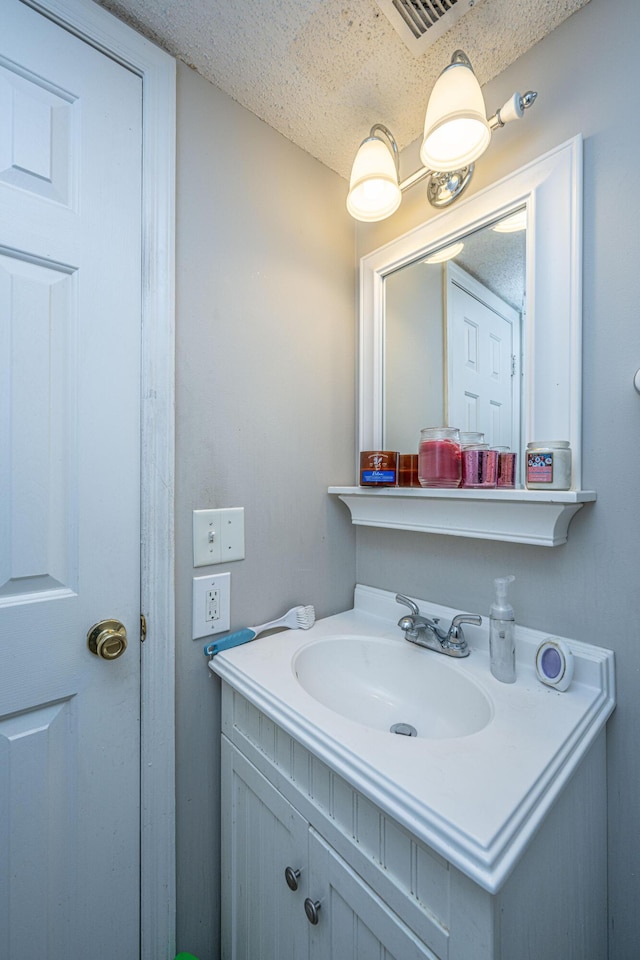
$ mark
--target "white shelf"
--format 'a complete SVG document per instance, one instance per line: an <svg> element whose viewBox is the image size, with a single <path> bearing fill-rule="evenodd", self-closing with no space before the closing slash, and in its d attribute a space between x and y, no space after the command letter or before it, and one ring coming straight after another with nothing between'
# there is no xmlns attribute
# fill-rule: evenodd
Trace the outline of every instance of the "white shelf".
<svg viewBox="0 0 640 960"><path fill-rule="evenodd" d="M595 491L562 491L498 490L399 488L379 488L352 486L331 486L328 493L338 496L350 509L353 524L360 525L432 533L463 537L525 543L546 546L556 546L566 542L569 523L576 512L586 503L597 500Z"/></svg>

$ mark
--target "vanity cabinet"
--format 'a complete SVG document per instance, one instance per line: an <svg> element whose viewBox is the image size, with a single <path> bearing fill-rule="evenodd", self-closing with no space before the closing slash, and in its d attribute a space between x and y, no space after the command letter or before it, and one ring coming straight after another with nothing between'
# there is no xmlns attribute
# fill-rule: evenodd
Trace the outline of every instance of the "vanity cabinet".
<svg viewBox="0 0 640 960"><path fill-rule="evenodd" d="M223 958L260 958L278 960L361 960L382 956L390 960L439 960L434 953L428 949L293 806L274 787L237 749L227 741L223 742L223 791L231 813L231 823L223 835L224 860L223 871L226 907L223 913Z"/></svg>
<svg viewBox="0 0 640 960"><path fill-rule="evenodd" d="M599 735L499 892L490 893L416 837L305 747L244 696L223 681L222 790L222 954L223 960L390 960L574 960L597 960L606 955L606 903L605 762L604 733ZM317 905L317 924L308 921L304 900ZM285 869L297 872L295 890L288 888Z"/></svg>

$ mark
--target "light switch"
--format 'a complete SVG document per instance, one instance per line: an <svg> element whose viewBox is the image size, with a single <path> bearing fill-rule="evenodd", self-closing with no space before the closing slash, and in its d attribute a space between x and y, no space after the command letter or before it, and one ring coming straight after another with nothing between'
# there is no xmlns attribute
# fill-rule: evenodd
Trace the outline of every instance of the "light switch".
<svg viewBox="0 0 640 960"><path fill-rule="evenodd" d="M244 508L224 508L218 509L193 510L193 565L197 567L242 559L245 555L244 540Z"/></svg>
<svg viewBox="0 0 640 960"><path fill-rule="evenodd" d="M193 510L193 566L199 566L219 563L221 542L219 520L219 510Z"/></svg>

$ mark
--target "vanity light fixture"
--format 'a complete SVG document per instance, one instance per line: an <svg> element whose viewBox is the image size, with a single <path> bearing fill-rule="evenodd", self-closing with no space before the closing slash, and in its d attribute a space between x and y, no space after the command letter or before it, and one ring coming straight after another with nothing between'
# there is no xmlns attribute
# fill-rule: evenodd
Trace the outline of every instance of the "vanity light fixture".
<svg viewBox="0 0 640 960"><path fill-rule="evenodd" d="M420 152L423 167L400 183L399 174L399 151L391 131L381 123L374 124L357 152L351 174L347 209L355 219L371 222L385 219L397 210L404 190L428 178L428 200L436 207L446 206L455 200L470 182L476 160L488 147L493 130L523 116L524 110L531 106L538 95L532 90L523 95L516 93L488 120L481 90L469 59L462 50L457 50L435 84L427 106L423 142Z"/></svg>

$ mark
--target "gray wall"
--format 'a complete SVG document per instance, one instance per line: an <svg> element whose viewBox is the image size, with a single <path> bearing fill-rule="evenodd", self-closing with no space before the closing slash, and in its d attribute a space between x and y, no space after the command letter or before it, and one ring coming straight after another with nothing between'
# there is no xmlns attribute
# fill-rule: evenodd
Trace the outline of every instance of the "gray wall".
<svg viewBox="0 0 640 960"><path fill-rule="evenodd" d="M190 640L191 577L207 571L192 569L190 534L192 508L212 506L246 506L247 559L228 566L232 573L232 627L257 623L298 602L312 602L320 617L350 606L354 579L353 535L345 507L326 495L326 485L353 482L354 276L353 226L344 213L345 183L184 67L178 69L177 538L177 672L178 948L215 960L218 928L218 756L219 706L217 680L208 680L200 643ZM640 753L635 734L640 725L640 594L634 550L638 537L639 401L631 382L640 361L636 279L640 257L637 190L630 177L640 143L633 93L640 79L635 41L640 32L640 10L634 0L593 0L484 89L490 111L516 90L538 89L540 100L521 122L498 132L478 166L472 190L476 190L579 132L585 136L584 353L584 485L598 491L598 503L586 506L572 522L568 545L550 549L361 528L357 533L357 581L429 597L445 604L488 612L493 577L514 572L513 600L520 623L612 647L617 657L618 706L609 726L611 960L632 960L637 954ZM422 186L408 192L398 213L385 224L358 226L358 257L431 216ZM418 166L415 145L403 156L403 175Z"/></svg>
<svg viewBox="0 0 640 960"><path fill-rule="evenodd" d="M613 648L616 654L618 706L608 727L610 891L610 960L634 960L640 948L638 920L640 845L640 753L637 732L640 728L640 596L636 552L640 530L640 400L631 383L640 362L640 341L638 321L640 242L638 186L630 176L640 149L640 129L633 92L640 86L640 65L636 45L640 30L640 7L635 0L593 0L484 89L488 111L494 110L515 90L538 89L539 100L521 122L496 133L487 154L477 164L474 191L576 134L584 134L584 224L583 485L598 492L597 504L585 506L571 522L568 544L554 549L360 528L357 537L357 581L432 599L448 605L488 613L494 576L515 573L512 600L520 623ZM398 213L385 224L358 226L358 252L361 256L431 216L422 186L408 192ZM402 157L401 174L406 177L417 165L415 145Z"/></svg>
<svg viewBox="0 0 640 960"><path fill-rule="evenodd" d="M177 707L177 809L178 947L206 960L217 960L219 923L219 681L207 670L202 641L191 641L191 578L212 571L231 570L231 624L233 629L274 618L298 603L313 603L317 616L326 616L352 605L356 541L339 503L325 493L328 484L352 482L354 445L355 295L354 227L345 209L345 182L184 66L178 65L177 289L177 471L176 475ZM193 508L245 506L246 560L213 568L192 568L191 527Z"/></svg>

